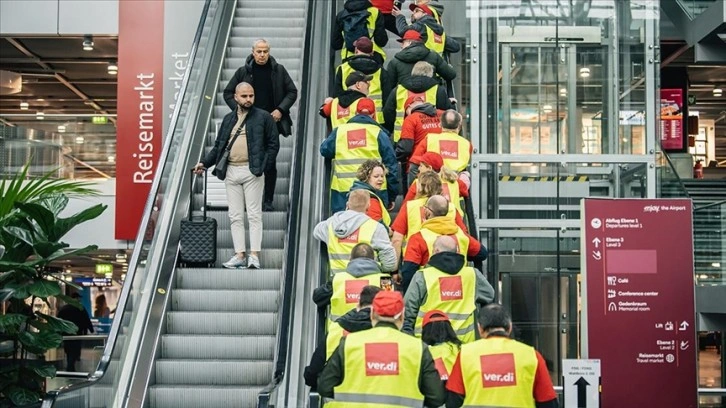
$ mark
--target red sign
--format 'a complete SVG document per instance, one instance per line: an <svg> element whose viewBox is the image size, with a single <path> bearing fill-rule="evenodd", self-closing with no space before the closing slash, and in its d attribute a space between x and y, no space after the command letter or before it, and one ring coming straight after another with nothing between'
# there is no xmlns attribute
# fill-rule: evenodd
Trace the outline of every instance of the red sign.
<svg viewBox="0 0 726 408"><path fill-rule="evenodd" d="M647 407L697 407L697 384L693 250L691 201L682 199L584 199L583 204L582 248L583 282L587 294L583 298L583 312L586 317L583 333L583 358L601 359L602 375L602 406L626 408Z"/></svg>
<svg viewBox="0 0 726 408"><path fill-rule="evenodd" d="M397 343L370 343L365 345L365 354L366 376L391 375L399 375L399 352Z"/></svg>
<svg viewBox="0 0 726 408"><path fill-rule="evenodd" d="M348 148L353 149L359 148L367 146L367 133L365 129L356 129L354 130L350 130L346 133Z"/></svg>
<svg viewBox="0 0 726 408"><path fill-rule="evenodd" d="M337 110L337 119L341 119L349 116L350 112L350 107L343 107L340 105L338 105Z"/></svg>
<svg viewBox="0 0 726 408"><path fill-rule="evenodd" d="M458 143L457 141L443 140L439 140L439 148L441 157L445 160L448 159L453 159L455 160L459 158L459 154Z"/></svg>
<svg viewBox="0 0 726 408"><path fill-rule="evenodd" d="M358 243L359 238L360 228L358 228L352 233L348 236L343 238L340 238L339 241L341 243Z"/></svg>
<svg viewBox="0 0 726 408"><path fill-rule="evenodd" d="M663 149L683 149L683 89L661 89L661 121L661 143Z"/></svg>
<svg viewBox="0 0 726 408"><path fill-rule="evenodd" d="M158 164L158 160L162 144L163 100L162 84L163 76L163 57L164 1L119 1L119 31L118 60L120 68L118 75L118 111L117 134L115 239L130 240L135 239Z"/></svg>
<svg viewBox="0 0 726 408"><path fill-rule="evenodd" d="M361 280L349 280L345 281L345 303L358 303L360 298L360 294L365 286L369 284L368 280L363 279Z"/></svg>
<svg viewBox="0 0 726 408"><path fill-rule="evenodd" d="M440 379L443 381L447 381L449 376L449 374L444 362L442 358L436 358L434 361L436 370L437 370L440 375Z"/></svg>
<svg viewBox="0 0 726 408"><path fill-rule="evenodd" d="M457 300L463 299L463 294L461 276L457 275L449 277L439 277L440 297L442 301Z"/></svg>
<svg viewBox="0 0 726 408"><path fill-rule="evenodd" d="M482 375L482 384L485 388L509 386L516 386L517 383L514 357L512 353L501 354L483 355L480 358L480 363Z"/></svg>

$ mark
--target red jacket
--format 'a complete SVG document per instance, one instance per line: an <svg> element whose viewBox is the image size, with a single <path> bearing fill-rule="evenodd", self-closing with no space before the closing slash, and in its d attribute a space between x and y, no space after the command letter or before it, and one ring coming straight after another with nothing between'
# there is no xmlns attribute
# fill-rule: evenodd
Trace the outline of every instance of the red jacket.
<svg viewBox="0 0 726 408"><path fill-rule="evenodd" d="M440 115L445 111L441 110L436 110L436 116L430 116L423 112L419 111L415 111L405 118L402 125L401 136L401 140L406 139L413 140L413 152L412 157L417 155L417 150L423 149L425 153L426 145L425 146L426 136L430 133L441 133ZM409 163L414 163L413 161L409 160Z"/></svg>
<svg viewBox="0 0 726 408"><path fill-rule="evenodd" d="M418 232L411 236L407 243L404 259L404 262L412 262L418 265L423 266L427 264L430 256L426 242L420 232ZM475 257L481 249L481 243L477 240L467 234L469 241L468 250L466 256L469 258Z"/></svg>
<svg viewBox="0 0 726 408"><path fill-rule="evenodd" d="M381 13L386 14L391 14L393 6L393 0L369 0L372 6L378 9Z"/></svg>

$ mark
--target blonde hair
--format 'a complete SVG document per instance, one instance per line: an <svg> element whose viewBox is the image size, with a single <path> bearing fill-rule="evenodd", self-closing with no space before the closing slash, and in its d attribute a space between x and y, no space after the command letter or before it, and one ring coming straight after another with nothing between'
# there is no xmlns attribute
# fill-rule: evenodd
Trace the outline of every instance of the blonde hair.
<svg viewBox="0 0 726 408"><path fill-rule="evenodd" d="M452 169L446 166L442 166L439 173L442 180L448 183L452 183L457 181L458 177L458 174Z"/></svg>
<svg viewBox="0 0 726 408"><path fill-rule="evenodd" d="M427 172L419 175L418 180L418 190L416 194L416 198L430 197L434 195L440 195L442 192L442 182L439 175L434 172Z"/></svg>

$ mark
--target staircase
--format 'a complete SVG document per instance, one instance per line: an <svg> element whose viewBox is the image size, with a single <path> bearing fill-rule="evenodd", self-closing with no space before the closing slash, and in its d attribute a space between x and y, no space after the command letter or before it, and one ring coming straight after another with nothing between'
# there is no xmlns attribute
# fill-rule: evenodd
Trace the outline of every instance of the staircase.
<svg viewBox="0 0 726 408"><path fill-rule="evenodd" d="M171 292L171 306L166 315L166 331L160 340L160 352L154 368L152 384L149 389L149 406L153 408L218 407L254 407L258 392L273 378L278 313L283 279L282 269L287 219L294 132L292 137L281 139L281 148L277 158L278 176L273 204L276 211L263 213L264 232L260 257L262 270L226 270L220 265L234 254L223 183L210 176L207 201L208 215L216 219L218 224L217 262L214 268L177 268L175 288ZM272 57L286 68L299 90L307 8L307 0L266 1L238 0L207 139L208 150L216 137L216 132L225 114L230 111L223 98L222 91L236 70L244 64L256 39L265 38L270 44ZM195 197L195 208L202 208L202 195L200 191ZM293 125L297 126L297 103L291 110Z"/></svg>

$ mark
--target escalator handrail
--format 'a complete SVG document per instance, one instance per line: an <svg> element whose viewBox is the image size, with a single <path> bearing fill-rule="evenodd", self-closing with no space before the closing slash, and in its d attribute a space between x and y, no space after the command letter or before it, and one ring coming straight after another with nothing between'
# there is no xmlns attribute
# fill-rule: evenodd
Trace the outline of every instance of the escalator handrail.
<svg viewBox="0 0 726 408"><path fill-rule="evenodd" d="M304 200L301 193L302 188L301 167L303 151L308 137L312 139L313 135L307 135L306 140L302 140L303 135L299 134L305 127L311 107L307 102L310 84L307 73L312 68L309 50L312 39L312 0L308 0L308 10L305 25L306 29L305 34L298 114L298 133L295 140L292 157L289 191L290 200L287 223L289 230L285 237L284 246L287 250L282 267L284 278L278 324L275 369L271 381L258 394L257 407L268 407L273 393L284 378L287 359L290 323L293 312L293 294L294 284L298 272L296 263L298 242L301 238L298 233L302 207Z"/></svg>
<svg viewBox="0 0 726 408"><path fill-rule="evenodd" d="M95 371L85 380L47 393L42 402L42 408L51 408L58 397L64 394L92 386L98 382L107 372L121 327L129 300L132 283L138 270L139 261L146 239L146 229L150 222L156 199L162 179L162 171L156 171L148 198L145 205L141 222L137 234L125 281L117 304L116 311L105 348ZM158 161L159 166L167 161L177 123L179 119L183 103L176 103ZM194 61L202 36L204 25L210 9L211 0L206 0L201 13L200 20L193 40L189 57L190 64ZM183 77L179 93L179 101L182 101L187 91L190 76L193 68L189 66Z"/></svg>

